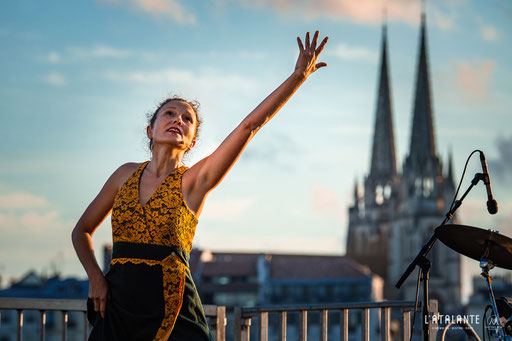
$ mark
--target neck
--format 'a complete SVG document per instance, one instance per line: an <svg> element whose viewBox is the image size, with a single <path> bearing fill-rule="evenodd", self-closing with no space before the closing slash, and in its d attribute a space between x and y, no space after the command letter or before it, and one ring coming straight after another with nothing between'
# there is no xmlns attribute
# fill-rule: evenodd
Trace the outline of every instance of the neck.
<svg viewBox="0 0 512 341"><path fill-rule="evenodd" d="M169 175L172 171L178 168L182 165L182 161L184 154L184 150L177 150L174 148L170 149L170 148L155 146L152 151L152 155L150 163L145 168L152 173L157 177L165 176Z"/></svg>

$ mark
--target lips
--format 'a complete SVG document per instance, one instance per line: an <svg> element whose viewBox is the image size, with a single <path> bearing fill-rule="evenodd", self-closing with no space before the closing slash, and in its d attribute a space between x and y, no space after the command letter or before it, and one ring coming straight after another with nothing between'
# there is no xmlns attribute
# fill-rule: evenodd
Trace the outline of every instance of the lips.
<svg viewBox="0 0 512 341"><path fill-rule="evenodd" d="M166 131L180 135L182 135L182 134L181 130L175 127L172 127L170 128Z"/></svg>

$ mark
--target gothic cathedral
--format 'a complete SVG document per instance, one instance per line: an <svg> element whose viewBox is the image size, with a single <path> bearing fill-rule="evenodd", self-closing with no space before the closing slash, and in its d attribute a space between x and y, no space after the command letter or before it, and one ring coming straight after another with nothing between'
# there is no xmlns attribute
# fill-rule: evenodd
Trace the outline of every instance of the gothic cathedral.
<svg viewBox="0 0 512 341"><path fill-rule="evenodd" d="M347 244L347 256L370 267L372 271L383 277L385 281L385 298L415 300L417 269L409 277L400 290L395 288L396 283L404 271L433 233L434 229L442 222L452 200L455 190L450 156L447 172L443 172L443 166L436 150L430 85L425 14L422 14L411 137L409 150L400 173L396 161L390 82L388 67L387 32L386 24L383 28L378 91L370 171L361 185L356 182L354 190L354 204L349 209L349 220ZM434 245L428 257L432 263L429 286L430 298L439 300L440 313L447 313L456 311L461 299L460 256L439 242Z"/></svg>

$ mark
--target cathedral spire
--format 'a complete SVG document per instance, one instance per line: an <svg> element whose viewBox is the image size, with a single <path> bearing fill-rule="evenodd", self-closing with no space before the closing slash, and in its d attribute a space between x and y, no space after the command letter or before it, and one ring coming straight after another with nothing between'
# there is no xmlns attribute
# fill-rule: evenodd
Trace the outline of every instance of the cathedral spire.
<svg viewBox="0 0 512 341"><path fill-rule="evenodd" d="M377 103L376 111L370 172L369 177L375 180L380 180L386 182L396 175L396 161L394 139L392 114L391 103L391 94L388 67L387 50L387 26L385 22L382 29L382 44L379 79Z"/></svg>
<svg viewBox="0 0 512 341"><path fill-rule="evenodd" d="M449 184L454 188L455 186L454 174L453 165L453 152L451 148L450 147L448 158L448 170L446 178Z"/></svg>
<svg viewBox="0 0 512 341"><path fill-rule="evenodd" d="M359 202L359 187L357 177L354 182L353 196L354 200L354 207L356 207L357 209Z"/></svg>
<svg viewBox="0 0 512 341"><path fill-rule="evenodd" d="M413 116L413 121L411 139L409 156L407 162L413 169L419 170L424 169L432 158L436 159L436 152L433 127L433 121L429 73L426 34L426 19L425 12L422 11L421 19L420 44L418 66L416 80L416 85Z"/></svg>

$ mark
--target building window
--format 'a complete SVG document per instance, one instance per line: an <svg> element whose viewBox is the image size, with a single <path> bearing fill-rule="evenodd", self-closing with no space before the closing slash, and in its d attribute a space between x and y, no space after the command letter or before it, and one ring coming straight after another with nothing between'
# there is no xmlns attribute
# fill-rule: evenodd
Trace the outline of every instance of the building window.
<svg viewBox="0 0 512 341"><path fill-rule="evenodd" d="M429 177L427 177L423 179L423 196L426 197L430 197L432 194L434 189L434 185L433 178Z"/></svg>
<svg viewBox="0 0 512 341"><path fill-rule="evenodd" d="M416 178L415 181L415 194L418 196L422 196L423 192L422 179L420 178Z"/></svg>
<svg viewBox="0 0 512 341"><path fill-rule="evenodd" d="M377 185L375 191L375 200L376 204L380 205L383 203L384 199L383 187L381 185Z"/></svg>
<svg viewBox="0 0 512 341"><path fill-rule="evenodd" d="M384 188L383 195L384 195L384 199L386 200L390 199L392 191L391 187L388 183Z"/></svg>

